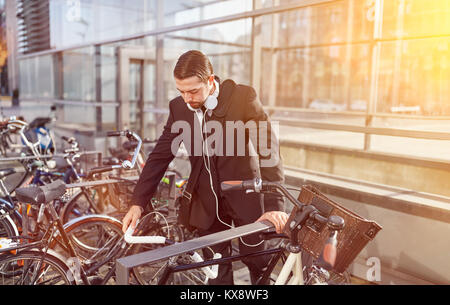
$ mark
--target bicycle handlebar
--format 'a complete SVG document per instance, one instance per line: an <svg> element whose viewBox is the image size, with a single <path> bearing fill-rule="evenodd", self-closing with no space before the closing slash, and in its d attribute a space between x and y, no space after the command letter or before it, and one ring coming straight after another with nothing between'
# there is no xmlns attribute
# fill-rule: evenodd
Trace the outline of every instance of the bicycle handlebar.
<svg viewBox="0 0 450 305"><path fill-rule="evenodd" d="M121 166L119 165L113 165L109 166L97 167L89 169L88 174L87 172L87 177L92 177L93 175L102 173L110 171L114 169L121 168Z"/></svg>
<svg viewBox="0 0 450 305"><path fill-rule="evenodd" d="M122 135L120 131L111 131L107 132L107 137L118 137Z"/></svg>
<svg viewBox="0 0 450 305"><path fill-rule="evenodd" d="M135 133L131 131L127 130L123 131L111 131L107 132L107 136L110 137L126 136L129 140L135 139L138 143L133 154L133 157L131 161L127 160L123 161L122 166L122 167L126 169L130 169L134 168L137 159L142 145L142 141L140 137Z"/></svg>
<svg viewBox="0 0 450 305"><path fill-rule="evenodd" d="M60 137L69 144L73 144L76 143L77 145L76 140L74 137L69 137L71 138L64 136Z"/></svg>
<svg viewBox="0 0 450 305"><path fill-rule="evenodd" d="M344 228L345 223L343 218L339 216L333 215L327 218L321 215L316 207L312 205L306 205L297 200L284 186L276 182L268 182L262 181L259 177L252 180L236 181L225 181L221 183L221 190L225 192L229 191L238 190L249 192L264 192L275 193L274 189L279 191L289 199L293 204L299 208L297 213L289 225L290 229L293 231L300 229L308 219L316 221L323 224L327 224L330 231L330 235L326 242L317 262L317 266L321 267L327 270L331 270L335 265L337 249L337 238L338 232ZM293 236L294 240L296 240L297 236ZM293 243L297 245L297 241Z"/></svg>
<svg viewBox="0 0 450 305"><path fill-rule="evenodd" d="M331 270L334 266L336 261L337 249L337 237L338 231L331 231L330 235L326 242L325 243L324 247L316 263L317 266L322 268L326 270Z"/></svg>
<svg viewBox="0 0 450 305"><path fill-rule="evenodd" d="M277 182L270 182L264 181L259 178L254 178L256 179L248 180L225 181L221 183L221 190L224 192L238 190L246 191L247 193L252 192L258 192L256 193L265 192L274 192L273 189L277 189L285 196L296 206L300 208L304 205L292 196L287 189Z"/></svg>

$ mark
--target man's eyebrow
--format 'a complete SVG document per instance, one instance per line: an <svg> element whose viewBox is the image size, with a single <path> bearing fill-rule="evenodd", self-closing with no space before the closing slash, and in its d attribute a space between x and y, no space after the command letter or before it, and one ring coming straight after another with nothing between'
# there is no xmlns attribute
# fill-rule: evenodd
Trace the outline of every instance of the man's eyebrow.
<svg viewBox="0 0 450 305"><path fill-rule="evenodd" d="M185 92L190 92L197 91L201 88L197 88L193 89ZM177 88L178 91L182 93L186 91L184 91L180 90L182 89Z"/></svg>

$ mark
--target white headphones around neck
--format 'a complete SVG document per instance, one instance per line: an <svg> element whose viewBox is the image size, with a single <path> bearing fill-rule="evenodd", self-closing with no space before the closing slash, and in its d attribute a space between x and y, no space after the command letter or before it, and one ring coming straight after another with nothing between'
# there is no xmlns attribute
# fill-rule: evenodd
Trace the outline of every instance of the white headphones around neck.
<svg viewBox="0 0 450 305"><path fill-rule="evenodd" d="M204 107L208 110L213 110L217 107L218 103L219 89L219 83L215 80L214 79L214 83L216 87L215 90L212 95L209 95L206 100L204 104Z"/></svg>
<svg viewBox="0 0 450 305"><path fill-rule="evenodd" d="M218 103L218 100L214 93L213 95L208 96L204 104L204 107L208 110L213 110L217 107Z"/></svg>

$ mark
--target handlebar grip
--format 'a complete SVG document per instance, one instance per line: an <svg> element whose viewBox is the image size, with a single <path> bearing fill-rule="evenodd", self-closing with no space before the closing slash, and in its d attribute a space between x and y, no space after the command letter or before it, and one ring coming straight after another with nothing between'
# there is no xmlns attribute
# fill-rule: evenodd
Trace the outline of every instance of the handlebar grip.
<svg viewBox="0 0 450 305"><path fill-rule="evenodd" d="M254 191L258 191L259 192L257 189L256 181L257 180L253 179L251 180L247 180L225 181L221 183L221 190L224 192L236 190Z"/></svg>
<svg viewBox="0 0 450 305"><path fill-rule="evenodd" d="M116 167L112 166L106 166L102 167L97 167L89 169L87 175L89 178L93 176L95 174L103 173L106 172L111 171Z"/></svg>
<svg viewBox="0 0 450 305"><path fill-rule="evenodd" d="M243 182L245 181L240 180L237 181L225 181L221 183L221 190L224 192L236 190L243 190Z"/></svg>
<svg viewBox="0 0 450 305"><path fill-rule="evenodd" d="M109 131L108 133L107 131L107 136L110 137L118 137L122 135L123 134L119 131Z"/></svg>
<svg viewBox="0 0 450 305"><path fill-rule="evenodd" d="M327 240L325 244L321 254L318 259L317 264L317 266L329 271L333 269L334 266L336 261L337 249L337 231L332 231L329 238Z"/></svg>
<svg viewBox="0 0 450 305"><path fill-rule="evenodd" d="M124 235L124 239L126 243L133 244L165 244L166 242L166 238L162 236L133 236L133 234L139 222L139 219L136 223L136 227L129 226Z"/></svg>
<svg viewBox="0 0 450 305"><path fill-rule="evenodd" d="M61 138L66 142L69 144L71 144L75 143L76 139L74 137L70 137L62 136Z"/></svg>

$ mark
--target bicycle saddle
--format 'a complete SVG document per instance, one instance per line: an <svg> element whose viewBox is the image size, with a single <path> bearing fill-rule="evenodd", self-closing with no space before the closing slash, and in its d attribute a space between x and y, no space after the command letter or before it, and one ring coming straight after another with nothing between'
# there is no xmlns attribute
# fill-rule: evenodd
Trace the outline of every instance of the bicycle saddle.
<svg viewBox="0 0 450 305"><path fill-rule="evenodd" d="M0 179L2 179L6 177L15 173L16 173L16 170L13 168L10 168L6 169L1 169L0 172Z"/></svg>
<svg viewBox="0 0 450 305"><path fill-rule="evenodd" d="M38 117L29 124L29 127L33 129L36 128L44 127L52 121L52 119L48 117Z"/></svg>
<svg viewBox="0 0 450 305"><path fill-rule="evenodd" d="M66 188L66 184L60 180L58 180L43 186L34 186L22 188L18 188L16 191L16 197L19 202L26 203L33 205L39 205L47 203L52 201L62 196L65 192Z"/></svg>

